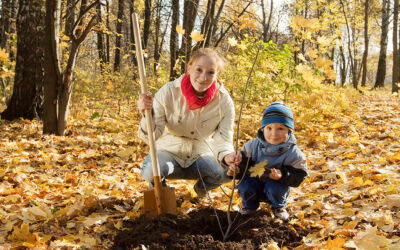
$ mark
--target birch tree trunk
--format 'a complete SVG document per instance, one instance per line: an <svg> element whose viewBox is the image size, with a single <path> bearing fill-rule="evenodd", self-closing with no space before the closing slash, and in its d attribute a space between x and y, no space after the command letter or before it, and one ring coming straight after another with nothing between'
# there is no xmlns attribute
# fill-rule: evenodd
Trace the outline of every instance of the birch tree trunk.
<svg viewBox="0 0 400 250"><path fill-rule="evenodd" d="M387 54L388 36L389 19L390 15L389 16L390 10L390 0L383 0L382 5L382 26L380 42L380 50L378 63L376 79L375 83L374 88L383 87L384 87L384 85L386 74L386 58Z"/></svg>

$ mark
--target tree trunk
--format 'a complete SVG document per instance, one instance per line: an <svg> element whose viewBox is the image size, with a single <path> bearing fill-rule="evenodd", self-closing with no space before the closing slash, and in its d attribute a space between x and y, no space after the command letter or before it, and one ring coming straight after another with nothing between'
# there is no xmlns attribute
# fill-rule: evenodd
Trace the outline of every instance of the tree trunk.
<svg viewBox="0 0 400 250"><path fill-rule="evenodd" d="M96 22L96 16L92 16L89 22L84 29L72 33L70 40L70 47L68 55L67 64L63 74L61 74L60 61L58 52L59 44L59 25L60 19L59 14L61 0L46 0L46 15L45 72L45 89L44 120L43 133L48 133L60 135L65 135L67 124L68 110L70 98L72 93L73 79L73 72L80 44L84 41ZM88 6L84 0L82 0L78 20L80 25L84 15L88 13L90 9L96 7L100 1L95 1ZM77 27L73 27L73 32Z"/></svg>
<svg viewBox="0 0 400 250"><path fill-rule="evenodd" d="M159 1L156 2L156 8L155 6L156 11L155 30L155 38L154 59L154 64L153 66L155 74L157 74L157 67L159 62L160 56L160 46L159 42L160 42L159 38L161 30L161 2Z"/></svg>
<svg viewBox="0 0 400 250"><path fill-rule="evenodd" d="M185 72L186 70L186 65L188 61L190 58L192 47L192 38L190 37L191 33L193 30L195 21L197 14L199 2L199 0L193 0L191 1L185 1L184 4L183 25L184 30L185 29L184 39L182 39L182 42L181 51L180 55L184 56L184 63L181 64L181 72Z"/></svg>
<svg viewBox="0 0 400 250"><path fill-rule="evenodd" d="M273 0L270 1L270 8L268 20L266 23L266 15L264 3L264 0L261 1L262 7L262 15L263 21L262 26L263 24L263 41L266 42L269 40L268 35L270 31L270 25L272 17L273 7Z"/></svg>
<svg viewBox="0 0 400 250"><path fill-rule="evenodd" d="M118 0L118 10L116 24L116 39L115 50L114 67L114 71L119 71L121 61L120 54L121 48L122 28L122 22L124 14L124 0Z"/></svg>
<svg viewBox="0 0 400 250"><path fill-rule="evenodd" d="M364 46L363 61L362 66L363 70L362 73L362 77L361 86L363 86L363 88L366 84L367 68L368 50L369 43L368 34L368 16L369 4L369 0L365 0L364 13Z"/></svg>
<svg viewBox="0 0 400 250"><path fill-rule="evenodd" d="M106 56L104 42L104 38L103 34L104 34L102 30L98 30L97 33L97 47L100 64L101 71L103 74L104 65L107 61ZM96 8L97 12L97 17L100 24L102 21L101 6L102 5L98 5Z"/></svg>
<svg viewBox="0 0 400 250"><path fill-rule="evenodd" d="M134 12L134 3L133 1L130 5L130 19L129 17L130 23L130 30L129 28L130 36L130 42L131 60L132 62L136 67L138 64L135 54L136 49L135 44L134 36L133 31L133 24L132 15Z"/></svg>
<svg viewBox="0 0 400 250"><path fill-rule="evenodd" d="M17 32L18 36L17 49L17 55L13 93L10 102L1 115L2 119L11 120L19 118L31 119L38 118L42 118L43 92L43 77L44 71L43 67L44 59L44 53L42 44L44 35L44 4L39 0L20 0L17 22Z"/></svg>
<svg viewBox="0 0 400 250"><path fill-rule="evenodd" d="M145 12L143 30L143 42L142 40L143 45L143 49L146 49L148 45L148 41L150 34L151 15L151 0L145 0Z"/></svg>
<svg viewBox="0 0 400 250"><path fill-rule="evenodd" d="M106 39L106 63L109 63L110 61L110 36L107 32ZM106 20L106 26L109 32L111 29L109 18L110 14L111 16L109 5L109 0L106 0L106 13L107 11Z"/></svg>
<svg viewBox="0 0 400 250"><path fill-rule="evenodd" d="M170 44L170 80L172 80L177 77L178 73L177 75L176 65L178 53L178 38L177 34L176 27L179 23L179 0L172 0L172 19L171 23Z"/></svg>
<svg viewBox="0 0 400 250"><path fill-rule="evenodd" d="M346 58L344 54L344 51L343 46L339 46L341 62L340 70L341 82L341 86L343 87L346 82L347 75L347 71Z"/></svg>
<svg viewBox="0 0 400 250"><path fill-rule="evenodd" d="M75 15L76 15L75 11L76 9L75 4L75 0L67 0L66 12L65 17L66 15L65 28L65 33L67 36L71 36L72 35L72 31L75 21Z"/></svg>
<svg viewBox="0 0 400 250"><path fill-rule="evenodd" d="M44 110L43 125L43 134L57 134L57 103L58 89L61 84L61 74L58 50L59 46L59 16L61 0L46 0L46 14L44 43L45 55L44 91L44 102L43 106Z"/></svg>
<svg viewBox="0 0 400 250"><path fill-rule="evenodd" d="M215 17L212 21L211 28L212 28L211 33L209 36L209 38L206 42L206 44L205 46L209 47L211 43L211 39L212 40L215 38L217 29L217 25L222 12L225 5L225 0L222 0L218 9L217 15Z"/></svg>
<svg viewBox="0 0 400 250"><path fill-rule="evenodd" d="M94 15L84 29L80 32L79 36L72 37L70 46L68 59L67 63L66 68L63 74L62 83L59 90L58 103L58 118L57 125L58 135L64 135L67 127L67 121L69 110L69 103L72 92L73 82L73 74L75 66L76 59L79 51L80 46L96 23L96 15ZM85 9L89 9L97 6L100 1L96 1L89 6L85 5L81 5L80 16L86 15Z"/></svg>
<svg viewBox="0 0 400 250"><path fill-rule="evenodd" d="M397 76L399 75L397 71L398 65L398 46L397 41L398 37L397 32L398 34L398 17L399 5L398 1L395 0L394 3L394 8L393 27L393 35L392 39L393 43L393 58L392 77L392 90L393 88L393 87L396 83L397 82L399 77Z"/></svg>
<svg viewBox="0 0 400 250"><path fill-rule="evenodd" d="M356 90L358 85L357 76L357 59L355 58L356 52L354 46L354 33L355 31L354 26L352 30L351 29L348 20L344 4L342 0L340 0L340 3L342 7L342 10L345 20L347 32L348 48L349 60L350 64L350 68L352 76L352 81L353 85ZM353 46L353 51L352 49Z"/></svg>
<svg viewBox="0 0 400 250"><path fill-rule="evenodd" d="M2 0L1 17L1 26L0 43L0 47L2 48L6 48L6 46L8 43L8 34L10 33L11 5L11 0Z"/></svg>
<svg viewBox="0 0 400 250"><path fill-rule="evenodd" d="M390 14L390 0L383 0L382 7L382 27L380 43L380 51L378 64L376 80L375 83L374 88L383 87L384 87L385 80L386 74L386 60L387 52L388 36L389 16L390 18L389 12Z"/></svg>
<svg viewBox="0 0 400 250"><path fill-rule="evenodd" d="M209 44L211 39L212 33L212 26L214 18L215 11L216 5L217 0L209 0L207 4L207 11L203 20L201 29L201 33L204 34L205 40L199 43L198 42L198 47L207 47Z"/></svg>

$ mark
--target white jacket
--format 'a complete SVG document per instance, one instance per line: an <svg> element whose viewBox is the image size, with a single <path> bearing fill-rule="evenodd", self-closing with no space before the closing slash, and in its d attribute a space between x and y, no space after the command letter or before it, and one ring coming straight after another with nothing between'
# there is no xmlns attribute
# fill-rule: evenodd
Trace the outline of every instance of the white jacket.
<svg viewBox="0 0 400 250"><path fill-rule="evenodd" d="M200 109L190 110L182 93L181 88L181 77L166 84L158 90L154 97L153 106L153 120L155 125L154 129L156 144L156 149L170 153L179 164L184 168L188 167L200 156L206 153L212 152L220 163L224 156L234 151L232 143L235 113L233 102L229 94L222 84L217 84L217 94L210 103ZM148 143L146 119L144 117L139 124L139 137Z"/></svg>

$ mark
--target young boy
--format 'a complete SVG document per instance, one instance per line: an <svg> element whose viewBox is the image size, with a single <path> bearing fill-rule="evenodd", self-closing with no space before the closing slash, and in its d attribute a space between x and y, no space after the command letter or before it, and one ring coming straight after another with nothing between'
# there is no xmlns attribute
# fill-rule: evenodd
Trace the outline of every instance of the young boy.
<svg viewBox="0 0 400 250"><path fill-rule="evenodd" d="M249 214L257 209L260 201L267 201L271 206L275 216L284 220L288 219L289 215L285 208L286 206L286 201L290 191L290 187L298 187L307 176L306 158L296 144L296 140L293 134L294 126L293 115L289 107L282 102L274 102L264 111L261 123L261 127L258 131L258 137L247 142L244 146L241 152L241 159L236 158L236 162L241 164L230 164L227 174L229 176L237 175L237 179L240 180L244 174L243 180L238 185L238 192L242 199L242 207L241 214ZM261 176L251 177L249 171L252 167L258 163L265 164L264 171ZM234 152L228 156L235 159Z"/></svg>

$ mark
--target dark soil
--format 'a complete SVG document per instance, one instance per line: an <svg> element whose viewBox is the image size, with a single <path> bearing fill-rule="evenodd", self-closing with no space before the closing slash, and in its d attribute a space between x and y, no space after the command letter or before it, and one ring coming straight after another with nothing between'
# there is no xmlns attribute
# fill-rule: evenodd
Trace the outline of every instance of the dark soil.
<svg viewBox="0 0 400 250"><path fill-rule="evenodd" d="M122 232L116 236L113 249L135 249L135 247L143 245L148 249L205 249L209 250L214 249L260 249L261 244L270 242L272 240L278 243L279 248L285 246L290 249L301 245L301 238L309 233L296 225L291 226L286 222L279 220L275 220L269 212L260 210L255 214L244 216L236 212L230 212L233 223L230 232L233 232L224 243L222 233L215 213L217 213L223 232L226 233L227 223L227 212L210 208L203 208L191 212L187 215L163 215L150 219L142 217L132 222L125 223L123 227L131 229Z"/></svg>

